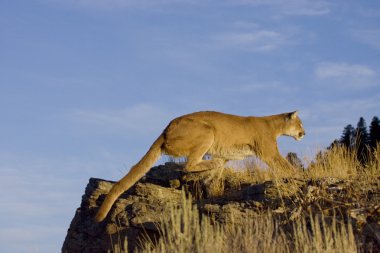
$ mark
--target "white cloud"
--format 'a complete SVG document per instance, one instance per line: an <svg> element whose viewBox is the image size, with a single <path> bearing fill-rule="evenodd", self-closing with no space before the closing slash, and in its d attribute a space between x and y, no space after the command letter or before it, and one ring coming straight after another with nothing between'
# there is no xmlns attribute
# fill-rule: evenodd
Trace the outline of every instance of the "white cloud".
<svg viewBox="0 0 380 253"><path fill-rule="evenodd" d="M157 131L161 131L169 122L174 117L173 113L154 105L141 103L143 104L137 104L127 108L121 109L89 110L76 110L70 113L69 117L74 120L80 122L92 125L94 127L101 128L105 130L117 131L117 133L121 132L128 135L128 131L133 133L146 134L156 133Z"/></svg>
<svg viewBox="0 0 380 253"><path fill-rule="evenodd" d="M329 85L332 83L337 85L342 86L353 88L360 88L373 86L379 82L376 79L377 74L371 67L364 65L343 63L341 62L324 62L317 65L315 71L315 76L319 79L325 81L329 81Z"/></svg>
<svg viewBox="0 0 380 253"><path fill-rule="evenodd" d="M326 1L320 0L230 0L229 3L233 4L251 6L255 7L256 6L267 6L273 8L275 12L282 14L289 15L298 15L311 16L324 15L330 13L331 9L331 4Z"/></svg>
<svg viewBox="0 0 380 253"><path fill-rule="evenodd" d="M260 25L257 23L247 21L239 20L240 21L233 22L232 25L234 27L242 29L256 29L260 28Z"/></svg>
<svg viewBox="0 0 380 253"><path fill-rule="evenodd" d="M380 50L380 30L376 29L371 29L369 30L357 30L353 32L353 36L359 41L365 44L369 45L374 48Z"/></svg>
<svg viewBox="0 0 380 253"><path fill-rule="evenodd" d="M322 79L326 78L341 77L349 75L349 76L362 77L372 77L375 75L375 71L370 68L370 67L362 65L353 65L345 63L336 63L326 62L328 63L323 63L319 64L316 70L316 73L317 77Z"/></svg>
<svg viewBox="0 0 380 253"><path fill-rule="evenodd" d="M345 99L341 101L336 101L330 104L326 104L322 105L319 107L322 112L326 112L326 113L330 111L336 112L336 115L343 114L341 113L346 112L348 114L355 115L359 115L355 117L357 117L361 116L361 114L373 111L374 112L376 112L379 107L380 109L380 97L379 95L375 95L375 96L358 99Z"/></svg>
<svg viewBox="0 0 380 253"><path fill-rule="evenodd" d="M272 51L287 43L287 39L285 35L280 32L269 30L264 30L259 30L247 32L234 32L218 34L214 38L216 45L220 47L229 47L236 48L249 51L260 52L267 52Z"/></svg>
<svg viewBox="0 0 380 253"><path fill-rule="evenodd" d="M200 2L197 0L44 0L42 1L56 3L67 5L89 8L108 10L111 10L123 8L129 8L133 7L142 8L161 6L175 4L194 4Z"/></svg>
<svg viewBox="0 0 380 253"><path fill-rule="evenodd" d="M251 52L271 52L276 50L285 46L294 45L298 44L300 40L299 39L302 34L298 26L278 26L274 28L269 26L261 26L260 24L238 20L229 24L225 30L210 36L211 38L210 44L215 48L219 48L226 49L224 48L238 49Z"/></svg>
<svg viewBox="0 0 380 253"><path fill-rule="evenodd" d="M273 9L275 14L311 16L324 15L330 13L332 4L325 0L225 0L219 1L211 0L207 1L197 0L41 0L41 1L81 7L108 10L113 10L123 8L147 8L174 5L202 5L206 3L216 6L221 4L225 4L241 6L250 6L254 7L259 6L267 6Z"/></svg>
<svg viewBox="0 0 380 253"><path fill-rule="evenodd" d="M269 81L267 82L256 82L240 85L235 85L234 88L228 88L228 91L237 91L247 93L245 92L252 93L267 91L274 92L283 94L287 93L291 93L295 91L295 86L285 84L278 81Z"/></svg>

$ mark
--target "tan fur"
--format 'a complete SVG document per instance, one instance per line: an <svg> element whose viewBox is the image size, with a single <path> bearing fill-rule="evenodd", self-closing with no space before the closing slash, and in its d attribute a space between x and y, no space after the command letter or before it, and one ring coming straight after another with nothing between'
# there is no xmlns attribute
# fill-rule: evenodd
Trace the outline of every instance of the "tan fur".
<svg viewBox="0 0 380 253"><path fill-rule="evenodd" d="M190 172L198 172L223 167L226 162L230 160L242 159L251 155L255 155L268 164L271 168L292 168L288 161L281 156L279 152L276 139L282 135L290 136L299 141L305 134L302 124L297 112L287 113L263 117L244 117L216 112L205 111L207 112L198 112L182 116L172 120L163 132L153 144L144 157L135 165L131 168L130 172L113 186L100 208L95 218L97 222L103 221L107 214L116 200L123 192L127 190L149 171L162 154L165 154L177 157L183 156L187 157L187 162L184 170ZM206 154L211 156L212 160L202 160Z"/></svg>

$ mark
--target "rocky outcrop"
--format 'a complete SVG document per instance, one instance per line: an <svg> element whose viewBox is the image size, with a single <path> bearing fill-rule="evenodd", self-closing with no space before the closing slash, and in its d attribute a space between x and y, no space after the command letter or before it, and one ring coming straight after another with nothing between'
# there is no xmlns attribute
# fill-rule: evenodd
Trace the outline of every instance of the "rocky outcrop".
<svg viewBox="0 0 380 253"><path fill-rule="evenodd" d="M85 253L108 252L115 251L114 245L124 245L124 238L128 238L124 251L132 252L141 246L141 241L149 237L152 241L160 235L157 226L160 222L162 217L170 214L170 207L174 204L180 206L182 202L183 191L192 196L200 212L211 217L217 222L223 223L243 221L248 217L269 209L276 215L285 222L299 218L302 212L309 212L314 208L320 212L324 204L327 210L332 209L327 205L336 205L350 186L342 180L330 179L319 181L292 179L292 187L286 187L291 191L279 196L279 185L269 181L260 184L246 183L237 183L227 178L223 179L223 194L218 193L219 188L214 186L219 182L213 175L202 173L189 176L182 172L182 166L174 163L168 163L163 165L152 168L150 172L117 200L104 222L96 223L93 219L100 205L113 184L112 182L94 178L90 179L82 199L81 205L77 210L72 221L62 248L62 252L67 253L81 252ZM380 210L377 199L371 207L365 208L357 204L357 200L348 200L340 207L342 213L347 213L359 226L363 233L373 245L380 244L379 220ZM282 180L281 184L288 184L289 180ZM375 193L373 200L379 198ZM328 198L337 203L330 203Z"/></svg>
<svg viewBox="0 0 380 253"><path fill-rule="evenodd" d="M169 173L169 167L160 166L153 169L151 173L122 195L115 203L108 216L105 221L101 223L97 223L93 220L98 208L111 188L114 182L106 181L101 179L91 178L86 188L85 193L82 198L81 206L77 209L74 217L72 221L62 248L62 252L68 253L75 252L106 252L113 249L113 245L119 243L120 238L128 238L129 251L132 251L138 244L142 237L149 233L153 236L157 229L155 223L159 221L159 217L164 214L166 208L170 202L179 202L181 197L181 191L166 185L173 179L180 176L180 172L174 169Z"/></svg>

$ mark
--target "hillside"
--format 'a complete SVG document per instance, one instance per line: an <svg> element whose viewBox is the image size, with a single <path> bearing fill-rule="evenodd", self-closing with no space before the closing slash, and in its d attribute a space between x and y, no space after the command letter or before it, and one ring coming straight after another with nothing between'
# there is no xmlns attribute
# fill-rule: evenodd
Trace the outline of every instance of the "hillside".
<svg viewBox="0 0 380 253"><path fill-rule="evenodd" d="M254 169L235 170L225 169L221 175L209 175L209 173L199 173L185 179L180 164L170 163L155 167L133 187L119 198L105 221L98 224L93 221L93 217L113 183L100 179L91 178L87 186L80 206L75 213L62 248L62 252L248 252L380 252L380 192L379 161L375 159L365 170L340 151L323 158L323 162L311 164L306 172L302 171L291 177L282 177ZM337 171L331 170L334 165Z"/></svg>

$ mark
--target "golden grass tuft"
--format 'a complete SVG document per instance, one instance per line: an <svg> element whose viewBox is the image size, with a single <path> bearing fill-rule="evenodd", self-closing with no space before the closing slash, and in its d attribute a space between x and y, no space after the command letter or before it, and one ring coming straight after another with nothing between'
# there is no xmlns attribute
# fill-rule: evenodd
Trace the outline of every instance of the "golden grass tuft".
<svg viewBox="0 0 380 253"><path fill-rule="evenodd" d="M312 178L316 178L331 177L343 179L355 177L356 176L361 165L356 157L355 152L345 147L340 146L336 146L324 152L319 152L315 160L310 165L307 171L307 177Z"/></svg>

